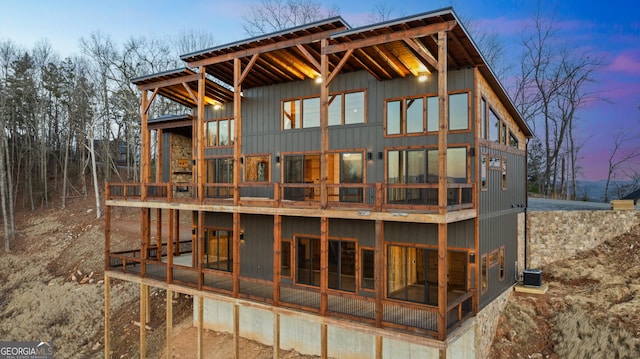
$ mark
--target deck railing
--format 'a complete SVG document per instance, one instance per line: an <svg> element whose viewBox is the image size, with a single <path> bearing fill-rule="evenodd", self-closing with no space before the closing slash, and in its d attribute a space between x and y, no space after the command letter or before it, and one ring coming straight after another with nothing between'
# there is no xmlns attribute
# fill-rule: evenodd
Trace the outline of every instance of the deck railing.
<svg viewBox="0 0 640 359"><path fill-rule="evenodd" d="M141 263L146 262L145 277L166 281L170 284L177 284L230 296L234 294L234 277L232 272L175 264L168 268L166 261L158 261L156 257L151 257L145 261L141 256L141 250L131 250L109 253L109 270L121 271L141 276ZM438 330L438 307L434 306L383 298L381 325L387 327L413 332L424 333L436 337ZM330 290L327 294L327 306L326 315L375 324L376 320L375 305L375 298L352 293ZM301 285L281 282L278 287L279 298L276 305L318 314L320 313L322 298L320 287ZM238 281L238 297L259 302L274 303L274 285L272 281L239 276ZM450 301L447 307L446 326L448 331L453 330L473 314L473 292L467 292ZM163 257L166 256L166 249L163 245ZM147 254L155 255L156 248Z"/></svg>
<svg viewBox="0 0 640 359"><path fill-rule="evenodd" d="M327 184L327 199L329 208L354 208L380 211L401 209L408 210L437 211L439 192L437 184L428 183L404 184L367 184L341 183L343 184ZM240 197L239 204L247 206L290 207L306 207L319 208L321 204L321 185L316 183L243 183L238 186ZM198 202L198 187L193 183L107 183L106 198L110 200L131 200L181 202ZM473 208L475 185L471 183L448 183L447 188L447 202L449 210ZM233 203L235 187L231 183L206 183L202 187L204 203L217 203L228 204Z"/></svg>

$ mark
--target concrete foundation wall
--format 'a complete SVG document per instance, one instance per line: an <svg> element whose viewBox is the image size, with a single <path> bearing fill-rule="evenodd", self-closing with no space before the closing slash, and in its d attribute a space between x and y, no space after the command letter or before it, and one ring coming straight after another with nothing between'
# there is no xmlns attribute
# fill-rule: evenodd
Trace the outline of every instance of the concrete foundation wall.
<svg viewBox="0 0 640 359"><path fill-rule="evenodd" d="M634 210L603 211L531 211L527 213L527 268L536 269L555 261L571 257L580 251L592 249L607 240L627 232L633 227L640 224L640 211Z"/></svg>
<svg viewBox="0 0 640 359"><path fill-rule="evenodd" d="M440 350L445 351L448 358L476 358L476 319L470 319L453 333L447 341L441 342L430 338L378 328L365 324L332 318L323 318L316 315L228 298L221 296L216 299L204 298L203 327L212 330L233 333L234 313L234 306L238 305L239 336L270 346L274 345L274 333L279 327L280 339L279 347L284 350L295 350L301 354L321 356L322 350L322 326L326 326L327 355L332 358L351 359L362 359L375 358L378 350L384 359L404 358L437 359L441 357ZM197 320L198 304L194 299L194 326L198 325Z"/></svg>

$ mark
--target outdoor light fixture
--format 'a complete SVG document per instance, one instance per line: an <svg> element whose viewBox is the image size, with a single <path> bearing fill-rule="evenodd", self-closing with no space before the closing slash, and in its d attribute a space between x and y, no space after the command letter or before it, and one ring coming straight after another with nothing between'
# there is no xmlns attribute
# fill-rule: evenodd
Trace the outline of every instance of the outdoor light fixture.
<svg viewBox="0 0 640 359"><path fill-rule="evenodd" d="M367 152L367 158L369 161L372 160L372 152Z"/></svg>
<svg viewBox="0 0 640 359"><path fill-rule="evenodd" d="M418 81L420 82L424 82L427 81L428 78L427 73L420 73L418 77Z"/></svg>
<svg viewBox="0 0 640 359"><path fill-rule="evenodd" d="M316 84L321 84L323 80L322 77L323 76L317 76L314 81L315 81Z"/></svg>
<svg viewBox="0 0 640 359"><path fill-rule="evenodd" d="M221 105L220 103L215 103L213 107L215 111L216 110L220 110L222 106Z"/></svg>
<svg viewBox="0 0 640 359"><path fill-rule="evenodd" d="M382 160L383 158L383 152L378 152L377 155L378 160Z"/></svg>
<svg viewBox="0 0 640 359"><path fill-rule="evenodd" d="M280 161L280 156L276 156L275 160L276 158L276 163L278 163L279 165Z"/></svg>

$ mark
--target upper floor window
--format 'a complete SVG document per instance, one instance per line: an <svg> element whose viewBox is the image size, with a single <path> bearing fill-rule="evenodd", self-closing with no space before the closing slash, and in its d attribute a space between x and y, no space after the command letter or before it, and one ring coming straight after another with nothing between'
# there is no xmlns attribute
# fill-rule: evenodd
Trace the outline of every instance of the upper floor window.
<svg viewBox="0 0 640 359"><path fill-rule="evenodd" d="M499 134L500 130L500 120L494 110L490 108L489 111L489 138L488 138L490 141L499 142L500 140Z"/></svg>
<svg viewBox="0 0 640 359"><path fill-rule="evenodd" d="M219 119L207 121L205 124L205 141L206 147L231 146L234 144L234 120L230 118L223 119Z"/></svg>
<svg viewBox="0 0 640 359"><path fill-rule="evenodd" d="M481 116L481 129L480 138L485 139L487 139L487 126L486 117L487 105L486 101L483 97L481 100L481 110L480 108Z"/></svg>
<svg viewBox="0 0 640 359"><path fill-rule="evenodd" d="M244 158L245 168L245 173L244 182L266 182L270 181L270 157L265 155L261 156L257 155L258 156L247 156Z"/></svg>
<svg viewBox="0 0 640 359"><path fill-rule="evenodd" d="M519 143L517 138L515 136L510 130L509 133L509 145L512 147L517 148L519 147Z"/></svg>
<svg viewBox="0 0 640 359"><path fill-rule="evenodd" d="M387 183L438 183L438 149L412 149L410 150L398 150L388 151L387 170ZM467 180L467 161L466 148L447 148L447 174L449 183L465 183Z"/></svg>
<svg viewBox="0 0 640 359"><path fill-rule="evenodd" d="M366 103L364 91L356 91L331 94L328 99L328 126L355 124L365 122L365 113ZM320 97L315 97L291 99L282 101L282 128L286 130L293 129L320 127Z"/></svg>
<svg viewBox="0 0 640 359"><path fill-rule="evenodd" d="M389 100L385 104L385 134L391 136L409 134L424 134L426 124L426 132L437 132L439 128L439 117L438 96L423 96ZM465 130L469 128L468 101L468 93L451 94L449 96L449 130Z"/></svg>

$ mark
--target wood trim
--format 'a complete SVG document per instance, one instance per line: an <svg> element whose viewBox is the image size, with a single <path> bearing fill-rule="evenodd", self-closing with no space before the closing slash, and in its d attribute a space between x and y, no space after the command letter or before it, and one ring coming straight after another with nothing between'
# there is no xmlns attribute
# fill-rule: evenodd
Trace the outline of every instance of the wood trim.
<svg viewBox="0 0 640 359"><path fill-rule="evenodd" d="M173 334L173 301L172 297L173 295L173 291L167 288L166 293L165 302L166 307L165 320L166 324L165 345L165 349L168 358L173 358L173 344L172 340Z"/></svg>
<svg viewBox="0 0 640 359"><path fill-rule="evenodd" d="M354 49L349 49L345 54L340 61L333 70L329 76L326 81L326 85L328 86L334 79L339 73L353 53Z"/></svg>
<svg viewBox="0 0 640 359"><path fill-rule="evenodd" d="M111 277L106 274L104 276L104 358L111 358L111 307L110 303L111 297L110 291L111 287ZM104 257L108 260L108 256Z"/></svg>
<svg viewBox="0 0 640 359"><path fill-rule="evenodd" d="M381 327L384 317L383 299L385 298L386 288L386 246L384 240L384 221L380 220L375 220L375 235L374 274L375 306L375 323L376 327Z"/></svg>
<svg viewBox="0 0 640 359"><path fill-rule="evenodd" d="M241 85L244 81L248 75L250 71L258 59L259 55L260 54L256 53L251 58L249 62L243 71L241 71L241 75L240 75L238 83Z"/></svg>
<svg viewBox="0 0 640 359"><path fill-rule="evenodd" d="M438 146L439 163L438 200L439 214L446 215L447 211L447 156L446 152L448 145L447 140L449 116L448 105L449 104L447 86L448 81L447 70L447 33L441 30L438 34L438 83L439 105L439 123ZM442 224L438 224L438 339L445 340L447 333L447 227L447 223Z"/></svg>
<svg viewBox="0 0 640 359"><path fill-rule="evenodd" d="M404 42L415 51L418 55L418 57L423 63L426 62L425 67L429 68L437 68L437 62L433 55L426 49L422 43L416 43L420 40L416 38L412 39L406 38L405 37ZM414 75L418 75L415 72Z"/></svg>
<svg viewBox="0 0 640 359"><path fill-rule="evenodd" d="M296 47L305 57L318 72L321 72L321 66L318 62L306 48L301 44L297 44Z"/></svg>
<svg viewBox="0 0 640 359"><path fill-rule="evenodd" d="M327 315L328 299L327 291L328 289L328 261L329 221L327 217L322 217L320 224L320 248L321 252L320 267L321 280L320 287L320 294L321 298L320 309L320 315L325 316Z"/></svg>
<svg viewBox="0 0 640 359"><path fill-rule="evenodd" d="M274 215L273 218L274 222L273 227L274 244L273 271L273 302L274 306L280 306L280 292L281 270L282 242L282 219L280 215ZM292 273L292 269L290 266L290 274ZM290 255L291 253L291 243L290 245ZM275 343L274 344L274 350L276 350Z"/></svg>
<svg viewBox="0 0 640 359"><path fill-rule="evenodd" d="M186 83L198 81L200 77L200 73L196 73L192 74L175 78L152 82L152 83L137 85L137 89L141 91L145 90L149 90L163 88L181 84Z"/></svg>
<svg viewBox="0 0 640 359"><path fill-rule="evenodd" d="M458 23L454 20L441 23L427 25L389 34L384 34L366 37L366 38L322 47L322 54L331 54L346 51L350 49L357 49L365 47L384 44L396 41L402 41L407 38L423 37L442 32L451 31Z"/></svg>

